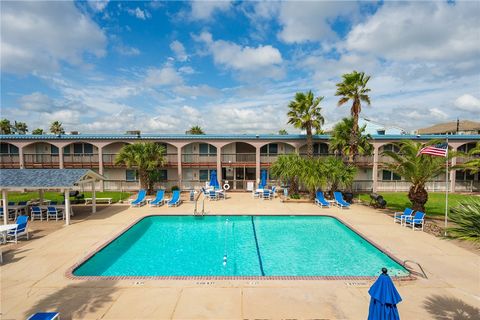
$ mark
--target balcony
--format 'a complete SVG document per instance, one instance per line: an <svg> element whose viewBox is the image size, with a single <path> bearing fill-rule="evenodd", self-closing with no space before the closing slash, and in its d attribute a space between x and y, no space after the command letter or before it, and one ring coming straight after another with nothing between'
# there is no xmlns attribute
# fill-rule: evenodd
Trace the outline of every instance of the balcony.
<svg viewBox="0 0 480 320"><path fill-rule="evenodd" d="M125 165L116 165L115 163L115 159L118 154L119 153L115 153L113 154L104 154L102 155L103 163L103 167L106 168L125 168ZM166 167L172 167L177 165L177 154L166 154L164 155L167 161Z"/></svg>
<svg viewBox="0 0 480 320"><path fill-rule="evenodd" d="M57 154L24 154L24 164L25 168L59 168L59 155Z"/></svg>
<svg viewBox="0 0 480 320"><path fill-rule="evenodd" d="M13 169L20 168L20 164L19 155L17 154L0 154L0 168L5 169Z"/></svg>
<svg viewBox="0 0 480 320"><path fill-rule="evenodd" d="M214 167L216 166L217 158L217 154L183 154L181 155L182 167L186 168L191 167Z"/></svg>
<svg viewBox="0 0 480 320"><path fill-rule="evenodd" d="M63 157L64 164L64 168L98 168L99 166L99 155L97 154L64 154Z"/></svg>
<svg viewBox="0 0 480 320"><path fill-rule="evenodd" d="M232 166L251 167L255 167L256 163L256 154L254 153L237 153L233 154L222 154L221 157L222 166Z"/></svg>

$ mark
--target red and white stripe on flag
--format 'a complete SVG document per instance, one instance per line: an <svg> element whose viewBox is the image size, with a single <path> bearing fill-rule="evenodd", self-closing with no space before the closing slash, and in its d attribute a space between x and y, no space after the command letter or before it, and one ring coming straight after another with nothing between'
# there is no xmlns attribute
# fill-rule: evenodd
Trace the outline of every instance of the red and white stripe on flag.
<svg viewBox="0 0 480 320"><path fill-rule="evenodd" d="M435 156L439 156L446 157L447 155L447 148L441 148L433 146L429 146L422 148L419 153L420 154L425 154Z"/></svg>

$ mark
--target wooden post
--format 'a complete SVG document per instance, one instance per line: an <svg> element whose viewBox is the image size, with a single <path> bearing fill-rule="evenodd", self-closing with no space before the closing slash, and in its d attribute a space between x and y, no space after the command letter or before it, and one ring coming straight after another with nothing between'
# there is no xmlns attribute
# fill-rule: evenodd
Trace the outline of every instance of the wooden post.
<svg viewBox="0 0 480 320"><path fill-rule="evenodd" d="M70 204L69 189L65 189L64 191L65 199L65 209L66 223L64 224L69 225L70 223L70 215L71 209Z"/></svg>
<svg viewBox="0 0 480 320"><path fill-rule="evenodd" d="M96 194L95 181L93 181L92 184L92 213L96 213Z"/></svg>
<svg viewBox="0 0 480 320"><path fill-rule="evenodd" d="M4 220L3 218L5 226L7 223L8 225L8 203L7 190L2 190L3 206Z"/></svg>

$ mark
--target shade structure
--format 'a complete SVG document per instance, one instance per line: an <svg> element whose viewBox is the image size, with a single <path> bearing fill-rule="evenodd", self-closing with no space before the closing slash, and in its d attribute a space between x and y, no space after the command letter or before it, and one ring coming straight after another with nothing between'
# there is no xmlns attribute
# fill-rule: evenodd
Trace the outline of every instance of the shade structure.
<svg viewBox="0 0 480 320"><path fill-rule="evenodd" d="M371 287L368 292L371 297L368 320L398 320L400 319L397 307L396 305L402 301L401 297L395 287L394 283L388 275L385 267L379 277Z"/></svg>
<svg viewBox="0 0 480 320"><path fill-rule="evenodd" d="M266 186L267 182L267 171L266 169L262 169L261 172L261 176L259 188L262 189Z"/></svg>
<svg viewBox="0 0 480 320"><path fill-rule="evenodd" d="M210 175L210 181L209 185L214 188L217 189L219 189L220 188L219 183L217 178L217 174L216 170L211 170Z"/></svg>

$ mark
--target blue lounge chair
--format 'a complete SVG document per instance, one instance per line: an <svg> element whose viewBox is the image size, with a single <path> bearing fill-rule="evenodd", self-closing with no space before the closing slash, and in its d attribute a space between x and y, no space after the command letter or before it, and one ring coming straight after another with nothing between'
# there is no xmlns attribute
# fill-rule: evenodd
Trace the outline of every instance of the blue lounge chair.
<svg viewBox="0 0 480 320"><path fill-rule="evenodd" d="M47 221L51 218L56 220L57 222L59 219L59 215L61 215L61 219L63 219L63 214L60 214L57 209L57 208L52 206L48 206L47 209Z"/></svg>
<svg viewBox="0 0 480 320"><path fill-rule="evenodd" d="M149 201L150 206L153 207L159 206L164 204L164 190L158 190L156 196L154 200Z"/></svg>
<svg viewBox="0 0 480 320"><path fill-rule="evenodd" d="M209 200L218 200L218 195L216 191L214 190L209 190L208 192L208 196Z"/></svg>
<svg viewBox="0 0 480 320"><path fill-rule="evenodd" d="M7 234L7 238L12 238L15 239L8 242L13 242L17 243L18 238L25 235L28 241L29 237L27 228L28 220L28 216L25 216L21 215L23 216L18 216L16 221L17 227L16 229L8 231Z"/></svg>
<svg viewBox="0 0 480 320"><path fill-rule="evenodd" d="M338 192L334 192L334 198L336 205L340 207L341 208L348 208L350 205L350 203L346 202L343 198L342 193L337 191Z"/></svg>
<svg viewBox="0 0 480 320"><path fill-rule="evenodd" d="M275 198L276 194L276 188L278 187L274 186L273 186L271 190L271 197L274 198Z"/></svg>
<svg viewBox="0 0 480 320"><path fill-rule="evenodd" d="M38 312L40 313L36 313L30 316L27 320L59 320L59 313L57 312Z"/></svg>
<svg viewBox="0 0 480 320"><path fill-rule="evenodd" d="M27 201L21 201L17 204L22 206L27 205Z"/></svg>
<svg viewBox="0 0 480 320"><path fill-rule="evenodd" d="M33 222L35 218L40 218L41 221L43 221L43 213L42 209L38 206L32 206L31 209L31 219Z"/></svg>
<svg viewBox="0 0 480 320"><path fill-rule="evenodd" d="M181 202L180 197L180 191L178 190L174 190L173 193L172 197L168 202L167 204L169 207L174 206L178 206L180 203Z"/></svg>
<svg viewBox="0 0 480 320"><path fill-rule="evenodd" d="M412 231L415 230L415 225L421 225L421 228L417 228L418 230L422 230L423 232L424 226L424 221L425 213L421 212L422 211L417 211L413 217L408 217L404 219L404 226L411 225L412 227Z"/></svg>
<svg viewBox="0 0 480 320"><path fill-rule="evenodd" d="M330 207L330 203L326 200L325 201L324 195L322 191L317 191L316 194L315 204L317 204L322 207Z"/></svg>
<svg viewBox="0 0 480 320"><path fill-rule="evenodd" d="M270 200L272 199L271 195L272 195L271 191L267 189L264 189L263 192L262 198L263 200L267 199Z"/></svg>
<svg viewBox="0 0 480 320"><path fill-rule="evenodd" d="M145 204L146 200L146 191L143 189L141 189L137 195L137 198L131 202L131 206L134 207L140 206L144 204Z"/></svg>
<svg viewBox="0 0 480 320"><path fill-rule="evenodd" d="M52 206L56 206L58 202L56 201L51 201L50 204Z"/></svg>
<svg viewBox="0 0 480 320"><path fill-rule="evenodd" d="M411 208L405 208L404 212L395 212L394 215L394 223L399 222L402 226L403 224L403 220L407 218L407 217L411 217L414 212Z"/></svg>
<svg viewBox="0 0 480 320"><path fill-rule="evenodd" d="M8 206L14 206L15 204L15 202L11 201L9 201L8 204Z"/></svg>

